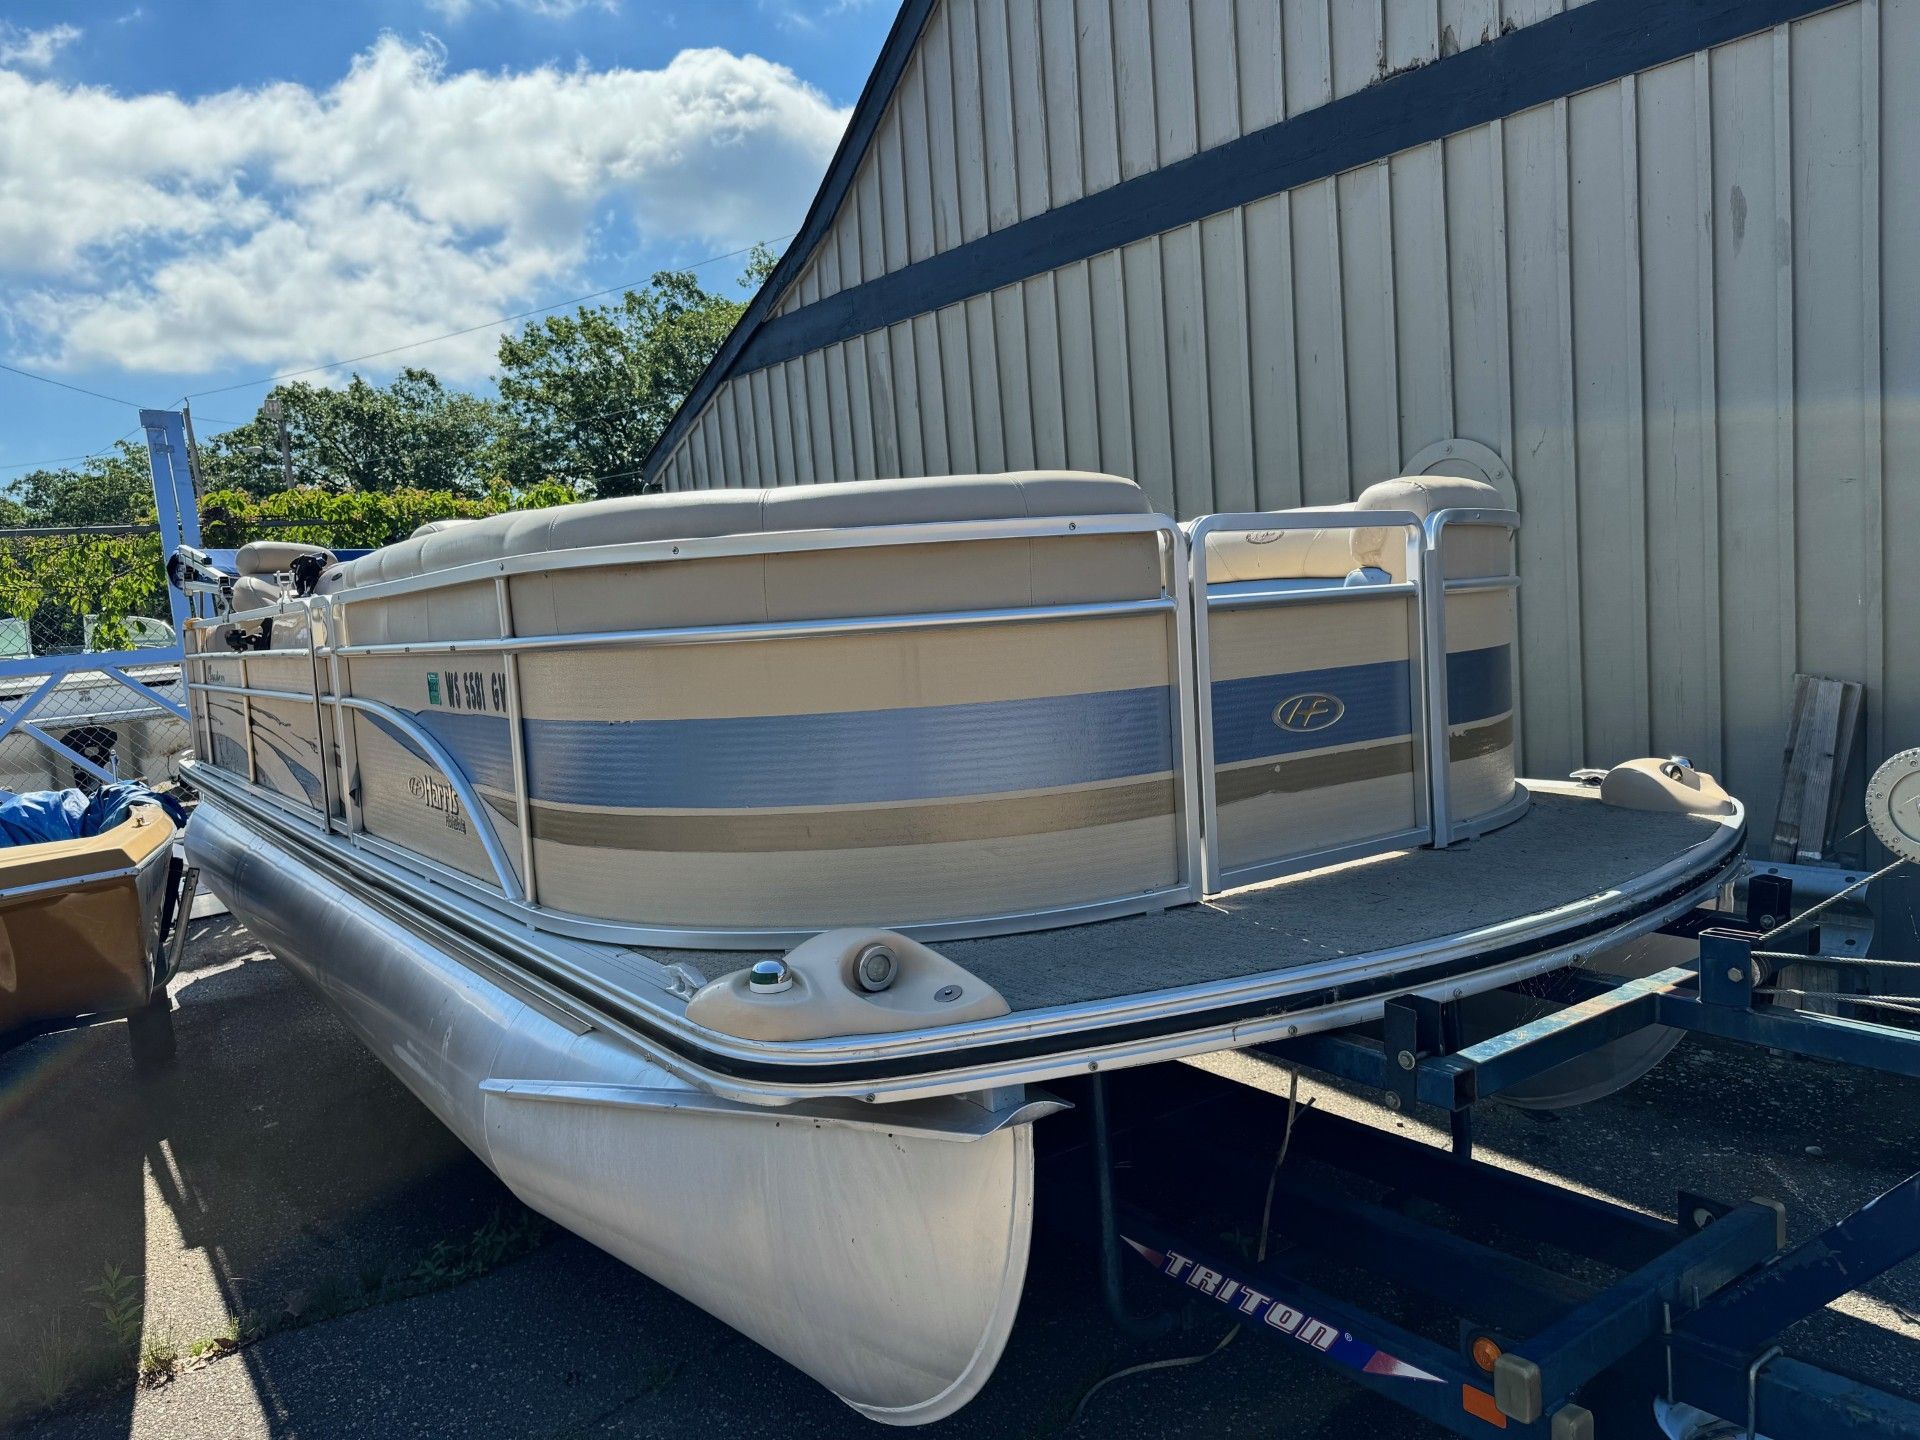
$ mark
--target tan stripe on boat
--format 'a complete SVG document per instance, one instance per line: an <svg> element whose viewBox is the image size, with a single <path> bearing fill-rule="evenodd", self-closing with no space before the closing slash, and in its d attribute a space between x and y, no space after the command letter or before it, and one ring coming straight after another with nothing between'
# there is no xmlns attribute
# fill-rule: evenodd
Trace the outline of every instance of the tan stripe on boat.
<svg viewBox="0 0 1920 1440"><path fill-rule="evenodd" d="M1170 777L1148 781L1011 797L837 810L778 811L753 809L724 813L588 810L534 803L534 837L577 847L622 850L745 853L831 849L866 849L986 840L1077 830L1172 814L1176 793Z"/></svg>

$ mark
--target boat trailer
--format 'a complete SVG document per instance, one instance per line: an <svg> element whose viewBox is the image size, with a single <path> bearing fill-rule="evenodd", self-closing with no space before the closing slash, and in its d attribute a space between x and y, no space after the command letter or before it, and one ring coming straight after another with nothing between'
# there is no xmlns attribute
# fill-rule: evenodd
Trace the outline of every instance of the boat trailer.
<svg viewBox="0 0 1920 1440"><path fill-rule="evenodd" d="M1475 1160L1474 1107L1559 1066L1656 1024L1798 1056L1920 1078L1920 1031L1775 1005L1779 969L1820 955L1818 915L1839 897L1830 894L1793 921L1793 876L1774 872L1746 881L1746 915L1699 909L1666 928L1698 945L1694 961L1625 982L1574 969L1549 978L1561 1009L1489 1039L1463 1045L1461 1004L1415 997L1390 1003L1376 1035L1334 1031L1259 1048L1267 1060L1380 1090L1392 1111L1428 1106L1448 1117L1449 1151L1188 1066L1091 1076L1081 1083L1080 1138L1048 1159L1083 1169L1075 1188L1095 1201L1105 1303L1114 1322L1135 1339L1168 1335L1181 1317L1173 1308L1136 1313L1129 1276L1152 1270L1196 1307L1295 1354L1312 1355L1369 1389L1459 1435L1585 1437L1600 1434L1656 1434L1654 1399L1721 1418L1738 1434L1776 1439L1920 1436L1920 1403L1783 1353L1781 1332L1920 1251L1920 1172L1817 1235L1789 1248L1784 1207L1771 1199L1728 1203L1682 1192L1671 1221ZM1314 1164L1312 1183L1290 1161Z"/></svg>

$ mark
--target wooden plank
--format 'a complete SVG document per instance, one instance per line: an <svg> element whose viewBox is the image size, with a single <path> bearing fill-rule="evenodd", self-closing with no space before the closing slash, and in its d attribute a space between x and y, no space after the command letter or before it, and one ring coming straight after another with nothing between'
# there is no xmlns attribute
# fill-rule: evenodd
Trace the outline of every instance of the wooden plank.
<svg viewBox="0 0 1920 1440"><path fill-rule="evenodd" d="M1868 687L1857 684L1849 684L1844 687L1838 724L1834 766L1835 782L1829 789L1828 805L1822 833L1831 849L1847 788L1846 781L1851 768L1854 749L1863 737L1863 723L1869 716L1866 700ZM1876 755L1882 753L1876 744L1868 753Z"/></svg>
<svg viewBox="0 0 1920 1440"><path fill-rule="evenodd" d="M1837 817L1837 801L1846 777L1864 703L1864 688L1857 682L1796 673L1772 841L1772 859L1812 863L1826 858L1829 831Z"/></svg>

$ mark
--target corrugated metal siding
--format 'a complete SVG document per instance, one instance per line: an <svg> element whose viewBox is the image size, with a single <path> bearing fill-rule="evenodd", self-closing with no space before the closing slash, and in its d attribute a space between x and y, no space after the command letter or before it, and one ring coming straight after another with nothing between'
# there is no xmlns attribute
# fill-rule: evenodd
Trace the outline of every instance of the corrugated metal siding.
<svg viewBox="0 0 1920 1440"><path fill-rule="evenodd" d="M831 294L1364 88L1388 73L1456 52L1578 5L1580 0L1129 0L968 0L936 9L855 180L853 195L819 254L792 286L776 311L784 314Z"/></svg>
<svg viewBox="0 0 1920 1440"><path fill-rule="evenodd" d="M1920 742L1920 669L1911 646L1888 646L1886 614L1920 613L1911 569L1886 563L1920 539L1920 485L1885 483L1920 464L1920 193L1881 178L1920 174L1920 112L1897 84L1920 60L1920 0L1857 0L1821 14L1467 131L728 382L663 473L674 488L1062 464L1132 475L1176 514L1341 500L1450 436L1486 445L1512 470L1522 511L1525 766L1539 775L1634 754L1684 751L1730 778L1768 827L1791 675L1797 668L1863 680L1870 688L1868 754ZM1199 92L1186 58L1165 78L1131 64L1180 4L1081 0L1073 28L1021 0L948 1L924 40L919 82L896 103L910 115L979 89L980 29L1038 16L1042 91L1066 119L1024 142L1057 201L1230 130L1213 56L1236 54L1234 105L1245 125L1314 103L1374 72L1352 56L1380 42L1389 65L1433 52L1435 11L1426 0L1353 7L1307 4L1287 5L1276 28L1260 3L1192 5ZM978 142L901 161L915 198L878 186L878 213L915 257L1038 202L991 172L1003 143L977 128ZM819 286L841 284L863 256L859 244L824 247ZM1477 35L1492 17L1447 4L1440 22ZM1556 8L1508 3L1503 22ZM1123 103L1151 81L1155 105Z"/></svg>

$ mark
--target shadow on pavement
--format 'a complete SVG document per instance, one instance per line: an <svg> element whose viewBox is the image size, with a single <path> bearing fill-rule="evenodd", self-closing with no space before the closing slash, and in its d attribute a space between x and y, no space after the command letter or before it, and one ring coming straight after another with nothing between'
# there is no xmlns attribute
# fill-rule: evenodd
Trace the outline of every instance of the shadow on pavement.
<svg viewBox="0 0 1920 1440"><path fill-rule="evenodd" d="M178 1061L156 1077L135 1075L123 1027L116 1024L35 1039L0 1060L0 1355L23 1358L0 1369L0 1421L42 1405L65 1375L77 1390L133 1363L99 1309L96 1288L110 1265L145 1282L145 1342L168 1341L183 1351L243 1316L269 1329L318 1312L349 1307L422 1260L437 1242L462 1242L497 1212L520 1208L479 1162L445 1131L315 998L228 916L197 921L177 993Z"/></svg>

